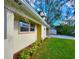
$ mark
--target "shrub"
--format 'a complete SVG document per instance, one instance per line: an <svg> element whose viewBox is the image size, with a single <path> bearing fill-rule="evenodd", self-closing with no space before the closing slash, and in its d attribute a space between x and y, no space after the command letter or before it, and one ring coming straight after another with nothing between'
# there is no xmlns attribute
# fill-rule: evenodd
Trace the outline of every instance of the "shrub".
<svg viewBox="0 0 79 59"><path fill-rule="evenodd" d="M74 26L62 25L64 26L60 26L54 27L57 29L57 33L63 35L75 36L74 30L75 32L75 27Z"/></svg>
<svg viewBox="0 0 79 59"><path fill-rule="evenodd" d="M41 44L40 42L36 41L31 48L23 50L20 54L20 55L19 59L28 59L31 58L29 57L33 55L33 54L38 48Z"/></svg>
<svg viewBox="0 0 79 59"><path fill-rule="evenodd" d="M29 51L27 50L23 50L20 54L20 55L19 59L29 59L30 57Z"/></svg>

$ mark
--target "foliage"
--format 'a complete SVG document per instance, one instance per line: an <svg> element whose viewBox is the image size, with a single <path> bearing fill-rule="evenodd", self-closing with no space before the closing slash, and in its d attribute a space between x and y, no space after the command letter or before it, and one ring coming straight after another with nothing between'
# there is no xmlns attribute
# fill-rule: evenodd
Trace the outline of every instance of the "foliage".
<svg viewBox="0 0 79 59"><path fill-rule="evenodd" d="M41 44L41 42L36 41L31 48L23 50L20 54L20 55L19 59L29 59L31 55L32 57L33 53L35 53L35 52L39 47Z"/></svg>
<svg viewBox="0 0 79 59"><path fill-rule="evenodd" d="M62 25L54 27L57 29L57 34L66 35L75 36L75 31L74 33L75 29L75 26Z"/></svg>
<svg viewBox="0 0 79 59"><path fill-rule="evenodd" d="M20 54L20 55L19 59L29 59L30 56L28 55L30 55L29 50L23 50Z"/></svg>

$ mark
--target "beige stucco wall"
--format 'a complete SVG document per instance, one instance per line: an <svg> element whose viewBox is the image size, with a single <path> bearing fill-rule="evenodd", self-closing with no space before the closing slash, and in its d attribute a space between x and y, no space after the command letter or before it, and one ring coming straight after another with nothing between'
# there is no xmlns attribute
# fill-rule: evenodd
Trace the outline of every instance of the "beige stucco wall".
<svg viewBox="0 0 79 59"><path fill-rule="evenodd" d="M13 52L15 53L16 52L26 47L29 45L33 43L37 40L37 29L35 25L35 31L34 32L24 32L23 34L22 32L19 32L19 30L18 30L18 22L17 21L15 21L15 26L14 26L15 28L14 28L14 48L13 48L14 49ZM16 27L15 26L16 26Z"/></svg>
<svg viewBox="0 0 79 59"><path fill-rule="evenodd" d="M42 25L41 28L42 26L41 31L42 31L41 35L42 39L45 39L47 37L46 34L46 26Z"/></svg>
<svg viewBox="0 0 79 59"><path fill-rule="evenodd" d="M5 59L12 59L13 58L13 54L19 51L24 48L33 43L37 40L37 26L35 26L35 32L31 32L27 33L29 32L21 33L19 32L18 27L18 21L15 20L14 22L14 13L11 11L7 9L5 9L7 14L6 13L7 17L6 15L7 25L7 40L6 38L4 44L5 42L5 48L4 46L5 50L4 48L5 53L5 57L4 55ZM42 31L41 35L42 39L46 38L46 27L43 25L41 25L41 31Z"/></svg>
<svg viewBox="0 0 79 59"><path fill-rule="evenodd" d="M5 50L4 48L5 53L5 57L4 55L5 59L13 59L13 54L24 48L33 43L34 43L37 38L37 30L35 25L35 32L25 33L20 33L18 30L18 22L15 21L14 23L14 13L9 10L5 9L7 14L6 13L7 17L6 15L7 21L7 40L6 38L4 42L5 44L5 48L4 46Z"/></svg>
<svg viewBox="0 0 79 59"><path fill-rule="evenodd" d="M4 58L7 59L12 59L13 57L13 42L14 36L13 38L14 33L13 35L14 31L13 29L14 27L13 28L14 22L14 14L10 11L6 9L5 10L5 14L6 14L5 18L7 18L4 20L7 20L7 24L4 25L7 25L6 31L6 35L7 35L4 41Z"/></svg>

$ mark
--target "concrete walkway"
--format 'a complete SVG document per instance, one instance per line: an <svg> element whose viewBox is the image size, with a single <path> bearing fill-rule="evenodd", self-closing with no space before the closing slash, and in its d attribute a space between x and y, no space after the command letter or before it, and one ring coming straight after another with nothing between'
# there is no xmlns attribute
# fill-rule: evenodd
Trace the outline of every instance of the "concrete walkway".
<svg viewBox="0 0 79 59"><path fill-rule="evenodd" d="M75 37L63 35L48 35L48 38L58 38L69 39L75 40Z"/></svg>

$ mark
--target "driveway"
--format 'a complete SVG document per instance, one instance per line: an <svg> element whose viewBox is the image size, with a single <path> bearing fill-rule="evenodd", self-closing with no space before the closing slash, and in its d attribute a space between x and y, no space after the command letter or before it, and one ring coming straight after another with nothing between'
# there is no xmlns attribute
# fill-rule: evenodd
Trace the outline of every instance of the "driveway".
<svg viewBox="0 0 79 59"><path fill-rule="evenodd" d="M48 35L48 38L58 38L69 39L75 40L75 37L63 35Z"/></svg>

